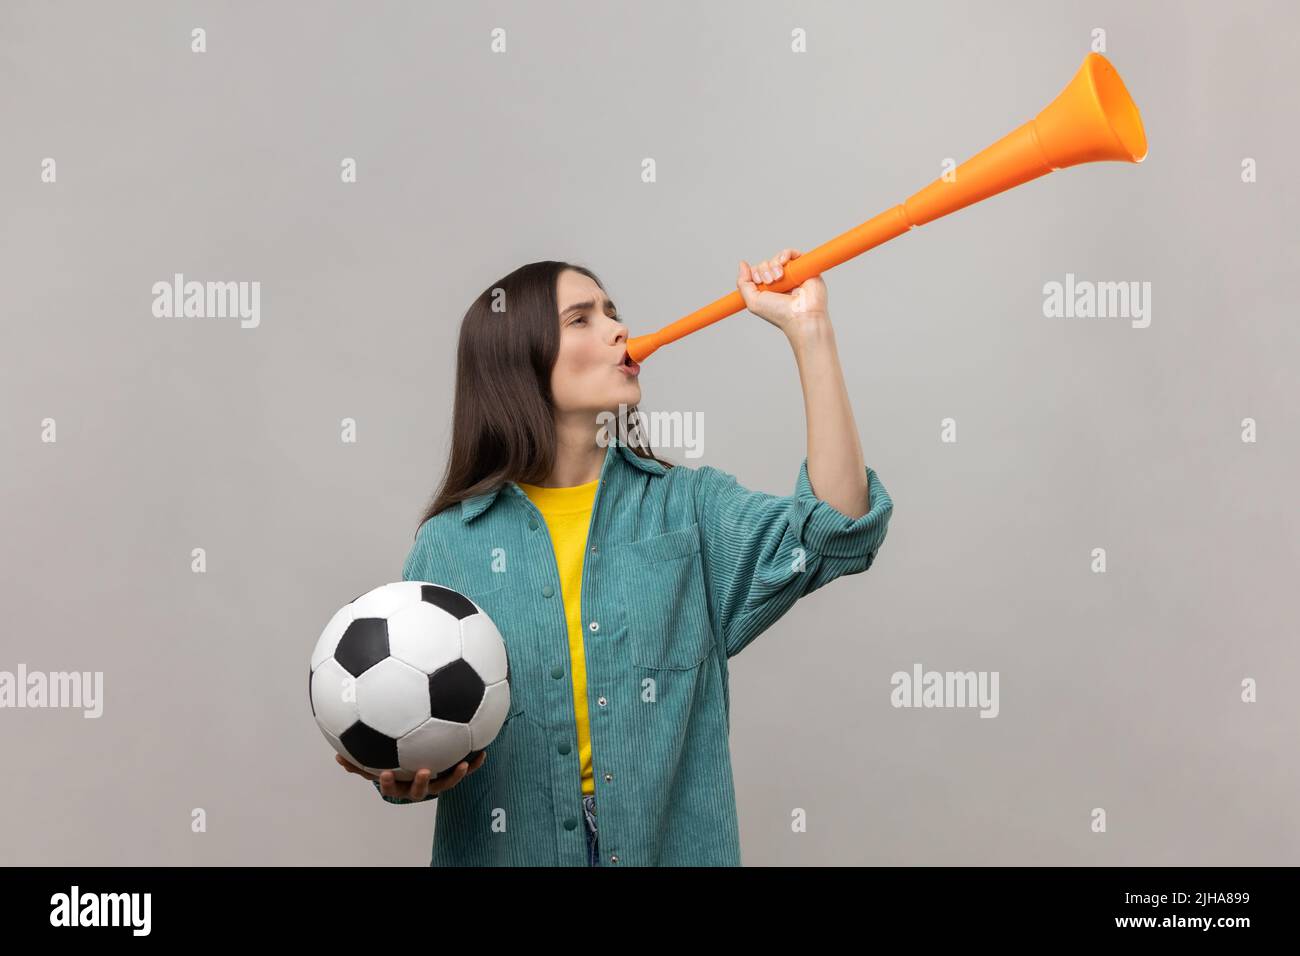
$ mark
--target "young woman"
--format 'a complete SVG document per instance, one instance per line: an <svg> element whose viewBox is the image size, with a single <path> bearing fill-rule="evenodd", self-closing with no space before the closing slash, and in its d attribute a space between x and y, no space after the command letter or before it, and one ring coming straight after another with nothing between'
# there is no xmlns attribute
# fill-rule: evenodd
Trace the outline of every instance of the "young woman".
<svg viewBox="0 0 1300 956"><path fill-rule="evenodd" d="M510 665L510 711L500 732L481 754L434 778L424 769L409 784L341 765L370 779L389 803L439 801L431 865L740 865L739 838L729 745L728 662L808 592L871 567L885 537L893 503L873 470L866 468L830 324L825 283L815 276L787 294L763 290L799 252L788 249L752 268L741 260L736 283L749 310L781 330L792 348L805 400L808 449L789 497L747 490L723 470L670 465L617 425L620 406L634 413L641 396L638 368L626 358L627 328L596 276L585 268L551 260L525 265L485 290L467 311L460 330L450 459L441 485L419 526L402 578L443 584L466 594L488 613L504 636Z"/></svg>

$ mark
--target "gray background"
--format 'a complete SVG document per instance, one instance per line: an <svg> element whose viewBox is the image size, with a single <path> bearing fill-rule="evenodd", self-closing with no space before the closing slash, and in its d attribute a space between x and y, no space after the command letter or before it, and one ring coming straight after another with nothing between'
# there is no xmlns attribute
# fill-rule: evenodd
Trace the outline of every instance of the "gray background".
<svg viewBox="0 0 1300 956"><path fill-rule="evenodd" d="M104 671L105 713L95 721L74 710L1 710L0 853L7 864L426 864L435 810L392 806L337 767L305 700L307 656L331 612L363 590L398 578L421 508L445 462L457 323L474 294L525 261L567 257L599 273L636 333L650 331L733 289L737 260L814 247L902 199L1038 112L1077 70L1096 26L1141 109L1152 151L1144 165L1094 164L1056 173L923 228L827 274L831 309L866 456L896 501L890 536L873 570L812 595L731 663L733 747L745 864L1280 864L1300 862L1297 625L1296 177L1297 11L1287 3L714 4L18 4L0 5L0 254L3 618L0 669ZM766 322L744 312L654 355L643 372L644 407L705 415L705 457L662 449L672 461L725 468L750 488L790 494L805 447L802 395L789 347ZM153 318L151 285L176 271L192 279L262 282L262 324ZM889 676L918 662L930 670L999 670L1002 714L891 708ZM1044 319L1042 286L1069 273L1091 280L1152 282L1152 322ZM342 157L358 158L359 183L338 182ZM208 53L189 53L191 27L208 29ZM358 420L359 443L340 443L341 418ZM809 53L790 53L791 28L807 29ZM1239 701L1244 677L1259 680L1258 704ZM1107 548L1109 573L1090 572L1092 548ZM940 443L940 421L957 419L959 443ZM508 53L489 53L492 28L506 28ZM58 419L58 444L39 441L44 417ZM38 180L45 156L58 160L58 184ZM207 549L208 573L190 572L191 548ZM1107 809L1108 833L1090 832L1091 808ZM1245 156L1258 160L1258 183L1239 181ZM1240 442L1246 416L1259 421L1258 444ZM208 833L190 832L193 807L207 810ZM808 833L790 832L794 807L808 811ZM645 156L657 159L658 182L640 182Z"/></svg>

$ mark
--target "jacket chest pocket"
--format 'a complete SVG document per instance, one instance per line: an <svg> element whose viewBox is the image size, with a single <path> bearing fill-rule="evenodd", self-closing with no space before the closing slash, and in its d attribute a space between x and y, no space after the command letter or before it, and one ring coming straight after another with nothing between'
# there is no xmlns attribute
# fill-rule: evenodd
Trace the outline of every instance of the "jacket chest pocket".
<svg viewBox="0 0 1300 956"><path fill-rule="evenodd" d="M618 591L628 629L630 662L638 666L657 669L685 670L697 668L710 653L712 634L702 573L698 523L617 547L620 573Z"/></svg>
<svg viewBox="0 0 1300 956"><path fill-rule="evenodd" d="M486 613L501 634L506 650L510 699L507 721L524 711L529 682L535 683L535 654L527 642L527 630L520 628L512 618L510 608L511 593L515 588L502 581L482 589L468 589L461 592Z"/></svg>

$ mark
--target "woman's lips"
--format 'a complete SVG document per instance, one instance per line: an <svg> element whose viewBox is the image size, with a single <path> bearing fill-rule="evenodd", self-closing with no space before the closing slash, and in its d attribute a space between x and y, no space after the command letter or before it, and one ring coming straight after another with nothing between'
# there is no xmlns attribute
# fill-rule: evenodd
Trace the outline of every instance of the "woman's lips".
<svg viewBox="0 0 1300 956"><path fill-rule="evenodd" d="M640 369L640 365L630 360L626 363L616 366L616 368L625 374L630 377L636 377L639 373Z"/></svg>

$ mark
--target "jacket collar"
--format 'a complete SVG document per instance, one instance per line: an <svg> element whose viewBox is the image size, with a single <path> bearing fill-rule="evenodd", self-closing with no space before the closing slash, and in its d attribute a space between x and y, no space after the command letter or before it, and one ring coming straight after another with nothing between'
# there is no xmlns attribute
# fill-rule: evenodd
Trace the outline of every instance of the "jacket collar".
<svg viewBox="0 0 1300 956"><path fill-rule="evenodd" d="M643 458L624 443L614 440L608 447L601 471L600 480L603 486L611 468L631 466L653 475L663 475L667 470L666 466L658 462ZM461 522L467 523L487 509L503 490L526 498L525 492L513 481L508 481L495 489L461 501Z"/></svg>

